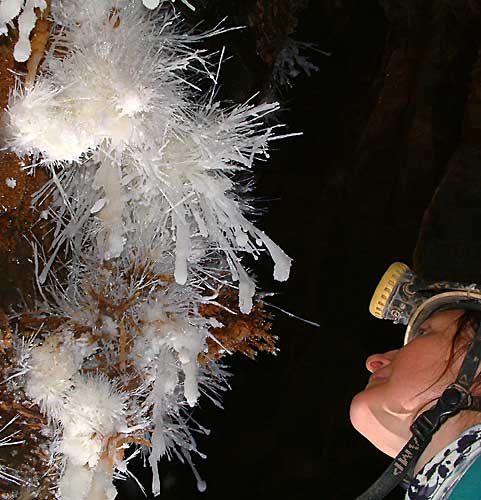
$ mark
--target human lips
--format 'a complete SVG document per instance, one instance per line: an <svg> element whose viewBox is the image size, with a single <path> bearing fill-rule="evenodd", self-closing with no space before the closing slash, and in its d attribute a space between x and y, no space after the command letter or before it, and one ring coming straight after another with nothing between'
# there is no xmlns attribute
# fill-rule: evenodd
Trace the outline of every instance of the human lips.
<svg viewBox="0 0 481 500"><path fill-rule="evenodd" d="M371 382L378 381L383 381L388 379L389 375L386 371L382 370L375 371L377 372L372 373L368 380L368 386Z"/></svg>

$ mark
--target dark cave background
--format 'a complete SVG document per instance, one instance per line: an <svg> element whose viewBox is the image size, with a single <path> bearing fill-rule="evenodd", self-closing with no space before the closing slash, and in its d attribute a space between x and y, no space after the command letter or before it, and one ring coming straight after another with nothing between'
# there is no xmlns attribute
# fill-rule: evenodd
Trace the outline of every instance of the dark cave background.
<svg viewBox="0 0 481 500"><path fill-rule="evenodd" d="M255 169L257 208L264 211L257 223L295 260L289 282L273 283L271 265L267 258L255 265L261 289L277 293L266 300L294 314L320 324L320 329L275 310L274 334L280 337L278 356L260 355L255 362L238 355L225 360L232 373L231 390L224 395L224 411L202 400L193 417L212 431L210 437L199 437L198 447L208 458L193 457L197 468L209 487L199 494L190 466L164 460L160 465L163 489L160 500L248 500L354 499L377 478L390 461L351 428L348 415L350 398L365 386L368 376L364 363L369 353L386 351L402 344L402 329L373 318L368 313L369 298L384 270L396 259L411 265L422 217L445 173L461 164L481 169L481 0L192 0L198 9L193 13L176 3L192 26L211 27L227 16L225 25L246 27L209 40L208 50L220 50L224 44L229 58L222 67L219 98L239 103L259 92L256 101L279 99L284 110L275 117L288 125L286 132L302 131L304 135L277 142L269 161ZM302 74L293 80L292 88L277 89L272 80L273 66L288 37L317 45L317 49L303 52L319 69L309 77ZM20 272L12 268L11 255L0 258L2 304L10 302ZM118 483L118 500L145 498L133 479ZM149 491L151 478L139 459L132 470ZM387 497L391 500L403 498L401 489ZM431 248L431 258L436 262L436 248Z"/></svg>
<svg viewBox="0 0 481 500"><path fill-rule="evenodd" d="M225 395L223 412L203 403L194 415L212 430L211 437L199 440L199 448L208 455L207 460L196 459L198 470L209 486L205 493L198 493L189 466L162 462L163 499L264 499L293 500L309 498L354 499L376 479L390 461L351 428L348 415L350 399L366 384L368 375L363 362L370 353L387 351L402 344L402 329L369 317L368 303L379 278L390 263L399 260L411 265L421 222L438 184L448 170L460 164L481 166L480 5L479 1L415 0L199 0L196 14L184 11L192 24L201 19L208 25L228 15L227 24L247 27L212 40L211 50L225 46L231 58L222 68L220 97L241 102L260 90L259 100L279 99L284 111L278 115L291 132L303 131L303 136L279 142L269 162L256 170L258 207L269 209L259 224L295 259L290 280L285 284L272 284L270 264L265 261L258 270L263 289L278 293L269 301L295 314L321 324L319 329L275 311L274 333L279 336L279 354L275 357L261 355L256 362L238 357L227 360L232 369L232 390ZM319 69L309 77L300 74L290 89L276 89L271 77L273 65L287 38L316 44L317 50L303 52ZM126 482L121 498L134 498L138 488ZM400 489L387 497L392 500L404 497Z"/></svg>

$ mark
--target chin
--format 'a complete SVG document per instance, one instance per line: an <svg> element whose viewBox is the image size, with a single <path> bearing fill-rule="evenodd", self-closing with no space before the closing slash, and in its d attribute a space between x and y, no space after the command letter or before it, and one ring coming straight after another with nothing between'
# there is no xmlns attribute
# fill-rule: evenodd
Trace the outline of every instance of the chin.
<svg viewBox="0 0 481 500"><path fill-rule="evenodd" d="M373 411L369 403L369 393L362 391L355 396L352 401L350 407L350 419L354 428L374 445L378 449L390 457L395 457L405 444L407 440L402 439L395 433L390 430L382 418L376 417L377 412ZM386 420L390 420L386 413Z"/></svg>

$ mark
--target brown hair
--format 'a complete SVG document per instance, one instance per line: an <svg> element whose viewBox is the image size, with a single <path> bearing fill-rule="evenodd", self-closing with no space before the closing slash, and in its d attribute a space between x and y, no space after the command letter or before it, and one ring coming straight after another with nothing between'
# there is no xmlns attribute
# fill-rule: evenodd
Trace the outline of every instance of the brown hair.
<svg viewBox="0 0 481 500"><path fill-rule="evenodd" d="M457 325L456 330L453 336L448 360L444 369L434 382L417 394L419 395L433 387L446 373L452 364L454 362L466 353L466 351L473 339L474 334L470 334L467 338L466 334L472 329L475 333L481 321L481 311L474 311L466 310L456 321ZM475 378L471 387L471 391L475 390L481 387L481 372ZM427 406L439 398L433 398L433 399L424 404L422 408L416 413L415 419L423 410Z"/></svg>
<svg viewBox="0 0 481 500"><path fill-rule="evenodd" d="M452 341L449 358L445 369L441 375L440 378L444 375L451 364L461 356L465 354L467 349L473 340L474 334L470 334L467 339L466 335L470 330L476 332L481 320L481 311L472 311L466 310L457 320L457 327L454 335ZM472 389L478 388L481 384L481 373L476 376L473 382Z"/></svg>

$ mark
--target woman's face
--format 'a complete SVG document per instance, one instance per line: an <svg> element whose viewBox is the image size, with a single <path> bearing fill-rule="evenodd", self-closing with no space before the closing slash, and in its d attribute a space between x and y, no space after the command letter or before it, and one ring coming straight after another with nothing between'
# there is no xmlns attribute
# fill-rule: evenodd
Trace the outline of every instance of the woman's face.
<svg viewBox="0 0 481 500"><path fill-rule="evenodd" d="M450 355L454 335L457 329L457 320L464 311L452 310L435 314L421 325L418 336L402 348L381 354L375 354L367 358L366 367L372 374L365 389L354 397L351 404L350 416L353 426L379 449L390 456L395 456L411 437L410 426L418 414L428 408L431 404L456 377L463 356L459 357L446 369Z"/></svg>

